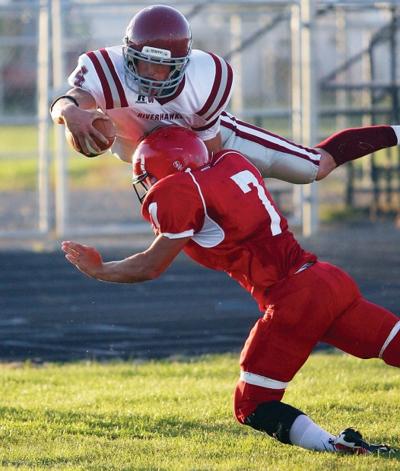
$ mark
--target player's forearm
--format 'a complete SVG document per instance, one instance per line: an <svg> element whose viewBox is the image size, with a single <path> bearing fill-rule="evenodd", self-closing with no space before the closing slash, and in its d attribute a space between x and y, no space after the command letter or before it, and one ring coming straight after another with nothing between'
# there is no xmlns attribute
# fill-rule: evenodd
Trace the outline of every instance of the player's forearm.
<svg viewBox="0 0 400 471"><path fill-rule="evenodd" d="M160 275L160 271L155 267L150 266L147 262L145 253L139 253L122 260L103 263L101 269L96 274L92 275L97 279L102 281L120 283L134 283L152 280Z"/></svg>
<svg viewBox="0 0 400 471"><path fill-rule="evenodd" d="M222 144L222 140L220 132L215 136L215 137L209 140L205 141L204 142L210 155L212 155L218 152L223 148Z"/></svg>
<svg viewBox="0 0 400 471"><path fill-rule="evenodd" d="M75 88L68 91L65 96L54 101L51 107L51 115L52 119L55 124L64 124L64 119L69 113L74 112L74 108L78 107L83 110L96 109L96 102L92 95L84 90L77 88Z"/></svg>

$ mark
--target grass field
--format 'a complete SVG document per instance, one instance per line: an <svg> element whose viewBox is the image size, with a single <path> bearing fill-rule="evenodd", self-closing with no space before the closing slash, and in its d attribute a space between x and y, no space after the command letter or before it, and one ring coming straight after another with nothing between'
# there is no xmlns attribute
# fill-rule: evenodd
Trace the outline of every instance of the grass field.
<svg viewBox="0 0 400 471"><path fill-rule="evenodd" d="M237 357L229 354L188 360L135 363L131 362L108 364L87 363L44 366L1 364L0 397L1 416L0 429L0 469L131 470L268 470L272 471L371 470L400 470L400 455L391 458L343 456L311 452L281 444L261 433L237 424L232 416L231 397L238 376ZM363 361L336 354L315 354L291 384L284 400L308 412L318 423L334 433L349 425L359 428L371 440L400 444L399 402L400 378L398 370L388 367L377 361Z"/></svg>
<svg viewBox="0 0 400 471"><path fill-rule="evenodd" d="M0 126L0 187L3 191L12 190L31 190L37 187L38 161L37 156L37 129L33 126ZM109 153L97 158L89 159L71 150L69 151L67 164L69 175L69 183L70 187L99 188L112 182L114 188L127 188L131 183L131 177L130 166L120 162ZM53 186L54 181L53 141L51 132L50 135L49 150L51 163L50 174Z"/></svg>

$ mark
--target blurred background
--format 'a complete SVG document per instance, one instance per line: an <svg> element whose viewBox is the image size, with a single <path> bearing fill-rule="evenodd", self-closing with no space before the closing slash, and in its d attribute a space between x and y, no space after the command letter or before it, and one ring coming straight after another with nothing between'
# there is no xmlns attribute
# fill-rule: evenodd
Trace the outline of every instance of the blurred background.
<svg viewBox="0 0 400 471"><path fill-rule="evenodd" d="M229 109L240 117L302 144L312 145L336 130L352 126L399 123L399 7L397 1L334 1L330 0L266 1L249 0L237 1L171 1L192 23L195 48L212 51L226 58L233 66L236 76L236 88ZM88 50L121 43L127 23L134 13L151 2L72 0L0 0L0 239L62 237L67 234L98 234L146 233L147 227L140 222L138 208L131 195L129 166L118 162L110 154L91 160L74 154L65 146L62 127L53 128L49 121L48 106L53 98L68 89L66 79L75 66L78 56ZM278 203L292 222L307 234L317 229L319 222L362 213L374 218L381 214L396 217L399 207L399 150L395 148L345 166L314 188L289 185L271 180L269 184ZM312 211L302 211L309 204Z"/></svg>

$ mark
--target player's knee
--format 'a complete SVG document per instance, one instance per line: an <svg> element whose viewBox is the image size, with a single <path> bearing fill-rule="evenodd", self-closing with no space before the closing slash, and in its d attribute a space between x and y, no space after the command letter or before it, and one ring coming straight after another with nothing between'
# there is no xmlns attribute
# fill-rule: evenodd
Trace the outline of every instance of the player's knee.
<svg viewBox="0 0 400 471"><path fill-rule="evenodd" d="M272 401L280 401L283 396L285 390L279 390L266 388L246 383L243 381L239 381L236 387L234 397L234 412L237 419L240 423L244 424L247 417L262 403Z"/></svg>
<svg viewBox="0 0 400 471"><path fill-rule="evenodd" d="M262 431L284 443L290 443L289 436L289 432L292 425L296 418L303 413L297 409L287 404L281 402L285 390L280 390L265 388L248 384L242 381L239 381L235 390L234 405L235 416L240 423L250 426L257 430Z"/></svg>
<svg viewBox="0 0 400 471"><path fill-rule="evenodd" d="M280 401L284 394L284 390L276 390L255 386L239 381L235 391L234 408L236 417L240 423L250 426L255 429L262 431L284 443L290 444L289 433L293 423L297 417L303 413L297 409Z"/></svg>

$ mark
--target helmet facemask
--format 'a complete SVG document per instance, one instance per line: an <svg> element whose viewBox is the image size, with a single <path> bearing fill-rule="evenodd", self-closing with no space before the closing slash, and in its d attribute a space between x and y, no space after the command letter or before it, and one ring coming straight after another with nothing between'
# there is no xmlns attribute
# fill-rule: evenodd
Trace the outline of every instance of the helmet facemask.
<svg viewBox="0 0 400 471"><path fill-rule="evenodd" d="M134 160L133 166L133 173L132 182L133 188L139 200L140 204L142 204L151 186L150 178L149 174L145 168L144 158Z"/></svg>
<svg viewBox="0 0 400 471"><path fill-rule="evenodd" d="M181 57L173 58L169 50L146 46L143 47L141 53L130 45L128 37L126 37L123 49L125 80L127 87L139 95L164 98L172 96L176 91L184 76L184 73L189 60L190 48L187 56ZM171 68L169 75L165 80L154 80L139 75L137 65L139 60L145 61L154 64L160 64L168 66Z"/></svg>
<svg viewBox="0 0 400 471"><path fill-rule="evenodd" d="M147 183L148 173L146 172L138 176L134 176L132 180L132 182L133 188L139 200L140 204L142 204L151 186Z"/></svg>

